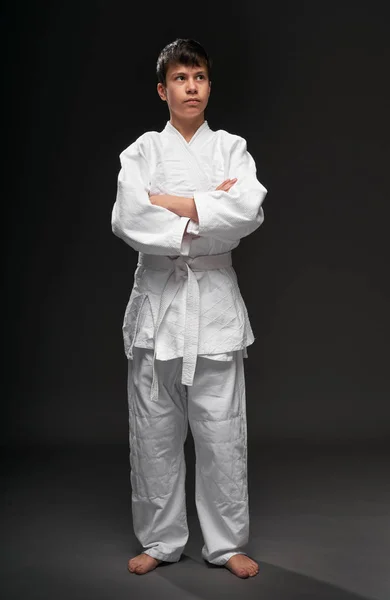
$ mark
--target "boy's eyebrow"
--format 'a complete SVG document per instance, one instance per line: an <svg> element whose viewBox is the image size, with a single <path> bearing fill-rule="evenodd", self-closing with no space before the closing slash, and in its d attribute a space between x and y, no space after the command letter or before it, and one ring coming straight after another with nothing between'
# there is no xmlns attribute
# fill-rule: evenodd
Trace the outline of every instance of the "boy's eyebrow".
<svg viewBox="0 0 390 600"><path fill-rule="evenodd" d="M188 74L182 71L174 71L176 72L172 72L172 76L179 75L184 75ZM200 70L196 72L195 75L204 74L206 74L206 71L204 70Z"/></svg>

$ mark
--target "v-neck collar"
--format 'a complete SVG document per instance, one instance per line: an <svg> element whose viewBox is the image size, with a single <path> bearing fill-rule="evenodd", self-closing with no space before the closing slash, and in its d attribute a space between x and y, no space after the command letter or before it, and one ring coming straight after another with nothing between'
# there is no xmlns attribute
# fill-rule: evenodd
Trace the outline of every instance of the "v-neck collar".
<svg viewBox="0 0 390 600"><path fill-rule="evenodd" d="M202 132L207 129L209 129L208 122L205 120L202 124L196 131L188 143L186 139L185 139L183 135L172 125L170 121L168 121L166 125L165 130L169 131L179 136L179 138L183 141L185 145L189 146L193 144L194 140L197 139L201 132Z"/></svg>

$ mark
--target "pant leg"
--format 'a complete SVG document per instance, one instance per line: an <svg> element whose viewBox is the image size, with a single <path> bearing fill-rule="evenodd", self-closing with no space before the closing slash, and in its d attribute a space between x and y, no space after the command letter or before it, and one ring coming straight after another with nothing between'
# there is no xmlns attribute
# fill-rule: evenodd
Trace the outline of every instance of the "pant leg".
<svg viewBox="0 0 390 600"><path fill-rule="evenodd" d="M243 355L241 351L234 353L233 362L215 361L199 357L192 387L187 387L188 397L188 417L195 444L196 460L196 506L204 540L202 551L202 557L209 562L219 565L223 564L236 553L247 554L242 550L249 540L249 513L247 479L247 430Z"/></svg>
<svg viewBox="0 0 390 600"><path fill-rule="evenodd" d="M156 361L156 370L159 382L159 402L152 402L150 398L153 351L134 347L133 360L129 360L128 380L129 434L132 498L132 510L134 533L147 554L155 558L170 562L178 561L188 539L188 531L185 498L185 472L184 443L186 438L188 425L186 391L180 382L181 368L180 358L167 361Z"/></svg>

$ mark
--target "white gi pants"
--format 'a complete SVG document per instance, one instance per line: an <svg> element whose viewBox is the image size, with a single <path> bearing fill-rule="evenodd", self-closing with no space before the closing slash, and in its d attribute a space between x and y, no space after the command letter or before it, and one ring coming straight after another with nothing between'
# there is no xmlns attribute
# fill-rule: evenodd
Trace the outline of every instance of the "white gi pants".
<svg viewBox="0 0 390 600"><path fill-rule="evenodd" d="M162 561L175 562L179 560L189 536L186 516L184 443L187 436L189 422L194 440L196 460L195 471L196 507L204 541L202 557L209 562L222 566L234 553L247 554L241 549L247 544L249 536L249 517L247 475L247 431L243 351L233 352L233 361L216 361L199 357L192 386L181 385L182 358L165 361L155 360L155 366L159 383L158 402L151 402L151 395L153 350L133 348L133 360L129 360L128 381L129 430L133 525L135 534L147 554Z"/></svg>

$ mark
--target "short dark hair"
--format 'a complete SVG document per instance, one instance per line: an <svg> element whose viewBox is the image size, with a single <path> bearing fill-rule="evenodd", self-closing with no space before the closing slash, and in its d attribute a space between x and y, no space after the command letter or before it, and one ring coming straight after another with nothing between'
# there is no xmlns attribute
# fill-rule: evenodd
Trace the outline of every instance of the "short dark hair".
<svg viewBox="0 0 390 600"><path fill-rule="evenodd" d="M200 66L203 62L207 69L209 80L211 73L211 60L205 50L200 43L192 39L183 39L179 38L165 46L159 55L157 62L157 78L159 82L166 86L166 74L169 66L173 64L182 64L192 66Z"/></svg>

